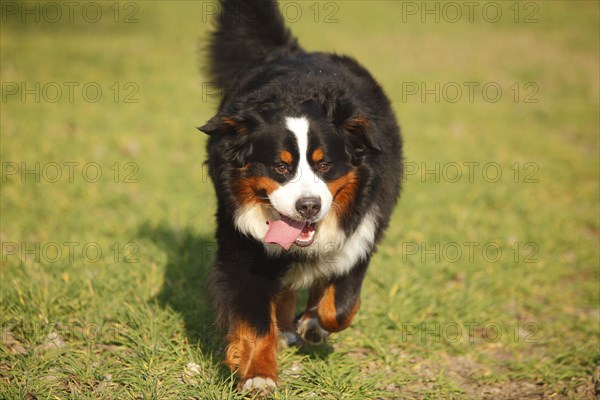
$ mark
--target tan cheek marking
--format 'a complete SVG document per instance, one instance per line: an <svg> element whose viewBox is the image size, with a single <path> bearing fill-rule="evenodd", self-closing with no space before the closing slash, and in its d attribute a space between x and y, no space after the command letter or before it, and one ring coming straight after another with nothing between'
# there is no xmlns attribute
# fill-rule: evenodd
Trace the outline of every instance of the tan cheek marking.
<svg viewBox="0 0 600 400"><path fill-rule="evenodd" d="M263 191L268 195L278 188L279 184L275 181L266 177L249 177L245 178L240 178L235 185L236 194L240 203L244 205L254 203L268 203L268 199L260 197Z"/></svg>
<svg viewBox="0 0 600 400"><path fill-rule="evenodd" d="M321 148L318 148L312 152L312 158L313 162L317 163L323 160L325 155L324 152Z"/></svg>
<svg viewBox="0 0 600 400"><path fill-rule="evenodd" d="M288 151L284 151L286 150L280 152L280 160L289 165L291 165L292 164L293 158L292 154Z"/></svg>
<svg viewBox="0 0 600 400"><path fill-rule="evenodd" d="M328 183L327 185L333 197L333 203L336 204L335 210L340 218L341 217L347 214L354 200L358 187L358 177L355 171L350 171L350 172L334 181Z"/></svg>

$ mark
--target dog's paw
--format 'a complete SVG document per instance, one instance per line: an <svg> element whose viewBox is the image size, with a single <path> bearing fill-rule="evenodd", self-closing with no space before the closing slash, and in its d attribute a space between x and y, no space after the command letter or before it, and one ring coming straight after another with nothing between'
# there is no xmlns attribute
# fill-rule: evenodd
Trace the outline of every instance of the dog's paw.
<svg viewBox="0 0 600 400"><path fill-rule="evenodd" d="M329 332L322 328L316 318L300 318L297 325L297 332L304 341L308 343L313 345L317 345L322 344L326 340L329 335Z"/></svg>
<svg viewBox="0 0 600 400"><path fill-rule="evenodd" d="M290 331L284 331L280 333L280 341L282 345L288 347L292 347L301 345L302 341L298 334L296 332Z"/></svg>
<svg viewBox="0 0 600 400"><path fill-rule="evenodd" d="M260 395L266 395L275 391L277 387L276 383L270 378L256 377L247 379L242 383L241 388L241 392L249 392L256 393Z"/></svg>

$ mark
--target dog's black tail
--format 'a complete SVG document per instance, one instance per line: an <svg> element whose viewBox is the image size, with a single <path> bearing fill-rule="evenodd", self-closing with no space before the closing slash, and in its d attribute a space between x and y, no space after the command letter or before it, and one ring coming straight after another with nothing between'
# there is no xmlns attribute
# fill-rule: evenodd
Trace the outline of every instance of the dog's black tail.
<svg viewBox="0 0 600 400"><path fill-rule="evenodd" d="M276 0L220 0L221 9L216 21L216 29L212 34L208 47L209 59L208 72L214 84L220 88L228 90L240 73L263 63L286 57L301 49L285 25L283 17L278 8Z"/></svg>

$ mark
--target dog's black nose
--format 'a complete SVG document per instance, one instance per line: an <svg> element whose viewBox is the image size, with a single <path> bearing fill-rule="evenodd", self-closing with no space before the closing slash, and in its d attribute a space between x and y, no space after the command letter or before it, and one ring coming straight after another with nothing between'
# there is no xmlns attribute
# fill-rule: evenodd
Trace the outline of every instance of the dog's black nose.
<svg viewBox="0 0 600 400"><path fill-rule="evenodd" d="M296 209L302 216L308 220L312 218L318 214L321 208L321 203L320 198L316 197L305 197L300 199L296 203Z"/></svg>

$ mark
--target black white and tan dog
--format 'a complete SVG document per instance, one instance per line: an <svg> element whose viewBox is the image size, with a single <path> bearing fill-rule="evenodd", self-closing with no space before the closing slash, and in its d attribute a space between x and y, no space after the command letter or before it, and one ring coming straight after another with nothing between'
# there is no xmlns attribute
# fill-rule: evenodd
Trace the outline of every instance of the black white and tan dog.
<svg viewBox="0 0 600 400"><path fill-rule="evenodd" d="M402 169L402 144L397 122L386 95L368 71L349 57L303 50L287 29L276 3L262 0L222 0L220 13L208 47L210 78L224 91L218 113L199 129L208 134L208 166L218 200L216 239L218 243L216 259L211 269L211 288L216 300L219 321L227 331L226 364L239 375L241 390L268 391L277 386L276 348L280 334L290 342L301 339L310 343L322 343L331 332L338 332L349 326L359 307L361 287L371 257L388 224L399 194ZM308 301L304 312L296 319L296 290L308 287Z"/></svg>

